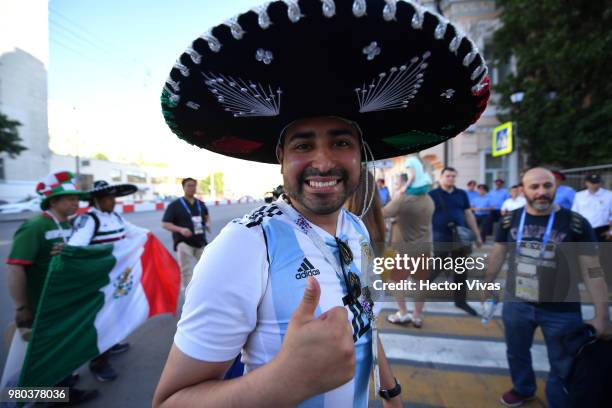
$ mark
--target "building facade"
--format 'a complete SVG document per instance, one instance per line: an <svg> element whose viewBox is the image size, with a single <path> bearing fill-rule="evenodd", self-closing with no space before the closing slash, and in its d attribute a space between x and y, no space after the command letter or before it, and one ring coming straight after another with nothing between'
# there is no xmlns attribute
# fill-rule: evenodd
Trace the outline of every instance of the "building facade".
<svg viewBox="0 0 612 408"><path fill-rule="evenodd" d="M48 18L47 2L26 2L14 0L3 2L0 17L0 25L2 32L0 39L0 111L10 119L19 121L21 125L18 129L22 145L28 149L15 158L11 158L5 153L0 154L0 199L14 201L32 195L36 181L48 174L50 167L50 156L48 128L47 99Z"/></svg>

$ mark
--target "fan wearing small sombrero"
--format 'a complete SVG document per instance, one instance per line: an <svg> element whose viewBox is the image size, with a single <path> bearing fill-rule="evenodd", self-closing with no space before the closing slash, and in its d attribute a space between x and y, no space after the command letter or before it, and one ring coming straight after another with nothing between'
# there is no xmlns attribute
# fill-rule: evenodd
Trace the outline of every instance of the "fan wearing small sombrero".
<svg viewBox="0 0 612 408"><path fill-rule="evenodd" d="M87 212L76 218L74 222L74 231L68 242L69 245L78 246L110 244L135 234L141 233L145 229L134 225L114 211L117 197L123 197L137 192L137 186L130 184L109 185L105 180L94 181L93 189L89 190L86 195L92 205ZM118 354L126 351L130 348L128 343L119 343L90 361L89 368L99 381L105 382L114 380L118 375L107 359L110 354Z"/></svg>
<svg viewBox="0 0 612 408"><path fill-rule="evenodd" d="M185 141L218 153L247 160L281 164L285 193L276 201L228 224L208 247L194 271L168 360L154 397L153 406L266 406L367 407L370 374L373 370L374 385L385 406L401 406L399 383L395 380L377 336L370 288L362 285L361 261L371 253L368 233L360 218L341 207L358 185L368 161L403 155L430 147L451 138L476 121L484 109L490 92L485 63L471 41L448 21L408 1L380 0L288 0L271 2L230 19L199 36L176 61L162 92L162 112L170 129ZM222 382L224 372L242 349L245 376Z"/></svg>

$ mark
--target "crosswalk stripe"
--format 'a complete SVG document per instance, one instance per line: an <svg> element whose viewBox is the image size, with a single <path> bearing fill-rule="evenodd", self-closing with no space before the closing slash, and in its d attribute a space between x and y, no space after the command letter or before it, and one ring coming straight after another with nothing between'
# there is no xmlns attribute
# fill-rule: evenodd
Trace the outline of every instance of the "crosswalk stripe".
<svg viewBox="0 0 612 408"><path fill-rule="evenodd" d="M429 302L425 304L424 313L426 314L438 314L461 315L467 315L464 311L459 309L451 302ZM593 305L587 304L582 304L581 308L584 321L593 318L595 313ZM387 311L390 312L395 312L397 309L396 303L392 302L380 302L381 312ZM467 303L479 313L482 309L481 302L469 301ZM495 312L494 316L501 317L502 307L502 303L500 303ZM611 304L610 309L612 315L612 306Z"/></svg>
<svg viewBox="0 0 612 408"><path fill-rule="evenodd" d="M448 365L464 367L474 367L508 369L505 344L496 341L448 338L425 336L415 336L393 333L381 333L380 337L388 358L401 361ZM550 368L548 363L545 345L533 344L531 351L534 371L548 372Z"/></svg>

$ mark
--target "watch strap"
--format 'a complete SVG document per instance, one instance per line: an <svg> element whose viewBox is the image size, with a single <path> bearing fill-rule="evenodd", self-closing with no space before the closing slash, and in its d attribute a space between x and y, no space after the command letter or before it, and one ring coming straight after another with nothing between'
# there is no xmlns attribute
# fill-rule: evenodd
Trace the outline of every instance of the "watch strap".
<svg viewBox="0 0 612 408"><path fill-rule="evenodd" d="M388 390L382 389L379 392L380 397L386 400L388 400L397 396L401 394L401 386L397 380L398 379L394 378L395 384L393 388Z"/></svg>

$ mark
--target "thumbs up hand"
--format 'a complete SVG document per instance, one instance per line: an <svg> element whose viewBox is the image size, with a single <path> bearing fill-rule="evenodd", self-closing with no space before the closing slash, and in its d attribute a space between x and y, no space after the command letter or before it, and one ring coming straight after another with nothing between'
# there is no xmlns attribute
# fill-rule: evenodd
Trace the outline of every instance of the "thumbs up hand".
<svg viewBox="0 0 612 408"><path fill-rule="evenodd" d="M291 380L291 391L299 393L301 400L332 390L344 384L353 378L355 370L355 352L351 328L349 323L346 309L342 307L335 307L322 314L315 320L314 315L320 299L321 289L317 279L308 276L307 285L302 300L294 312L288 326L281 349L275 360L283 374L283 378Z"/></svg>

